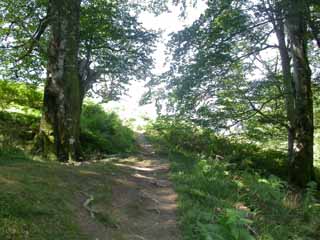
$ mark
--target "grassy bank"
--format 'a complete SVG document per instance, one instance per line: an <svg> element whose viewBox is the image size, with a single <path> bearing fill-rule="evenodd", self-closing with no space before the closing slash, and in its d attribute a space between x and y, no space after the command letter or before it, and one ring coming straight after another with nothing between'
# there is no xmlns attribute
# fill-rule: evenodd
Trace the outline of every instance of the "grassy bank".
<svg viewBox="0 0 320 240"><path fill-rule="evenodd" d="M74 166L67 166L52 162L36 162L31 160L21 152L12 150L6 152L1 150L0 155L0 239L7 240L19 240L30 239L34 240L81 239L91 239L90 236L85 235L81 227L81 220L85 214L90 219L90 215L83 205L89 194L95 197L93 204L100 209L105 209L99 216L102 224L106 224L104 220L110 218L106 209L110 206L111 190L110 178L111 174L118 171L112 165L105 163L97 163L92 165Z"/></svg>
<svg viewBox="0 0 320 240"><path fill-rule="evenodd" d="M27 239L38 240L91 239L81 228L81 216L86 215L90 217L83 205L89 195L94 195L94 206L104 209L98 217L101 224L107 224L110 219L106 210L110 206L111 188L112 184L110 178L111 174L118 171L109 163L97 163L90 165L73 166L52 162L47 162L40 156L31 155L35 136L39 130L42 102L42 95L36 88L26 84L0 81L0 92L1 96L0 103L0 240L23 240ZM122 123L115 113L106 113L99 105L88 103L83 107L81 133L82 144L87 160L96 159L107 154L122 153L127 153L135 150L134 133Z"/></svg>
<svg viewBox="0 0 320 240"><path fill-rule="evenodd" d="M281 164L285 155L274 150L265 150L253 145L216 136L212 132L183 123L176 123L159 121L149 126L147 130L150 140L157 145L160 152L169 156L172 166L172 176L179 198L179 217L184 238L188 240L218 239L225 240L240 240L257 239L261 240L314 239L320 239L320 205L317 198L316 183L311 183L306 191L300 191L290 186L285 180L285 165Z"/></svg>

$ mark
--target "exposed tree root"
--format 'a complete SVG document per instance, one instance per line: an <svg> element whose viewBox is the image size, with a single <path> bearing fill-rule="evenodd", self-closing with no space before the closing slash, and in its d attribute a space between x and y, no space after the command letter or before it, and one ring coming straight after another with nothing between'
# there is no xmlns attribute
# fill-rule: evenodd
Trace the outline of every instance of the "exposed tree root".
<svg viewBox="0 0 320 240"><path fill-rule="evenodd" d="M87 197L88 197L83 204L83 206L89 213L92 218L95 218L95 214L99 213L96 210L89 206L91 205L91 204L94 200L94 196L86 193L84 192L80 192L83 194Z"/></svg>

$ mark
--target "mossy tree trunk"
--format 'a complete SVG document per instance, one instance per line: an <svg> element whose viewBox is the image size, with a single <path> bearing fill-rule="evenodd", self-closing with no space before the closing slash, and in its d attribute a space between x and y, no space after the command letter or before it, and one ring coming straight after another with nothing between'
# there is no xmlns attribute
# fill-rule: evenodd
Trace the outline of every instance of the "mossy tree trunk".
<svg viewBox="0 0 320 240"><path fill-rule="evenodd" d="M308 7L306 1L300 0L287 0L286 24L291 44L291 51L293 62L293 75L295 94L295 112L294 135L293 143L294 147L293 154L289 163L289 179L295 184L303 187L314 178L313 153L314 135L313 112L313 108L311 84L311 71L309 67L309 63L307 53L307 39L308 41L307 27Z"/></svg>
<svg viewBox="0 0 320 240"><path fill-rule="evenodd" d="M44 103L39 136L42 151L47 158L53 158L62 161L76 161L81 159L81 153L79 137L80 131L80 124L81 102L79 69L78 62L80 11L80 0L49 0L48 13L50 19L51 35L48 50L48 56L47 79L44 92Z"/></svg>

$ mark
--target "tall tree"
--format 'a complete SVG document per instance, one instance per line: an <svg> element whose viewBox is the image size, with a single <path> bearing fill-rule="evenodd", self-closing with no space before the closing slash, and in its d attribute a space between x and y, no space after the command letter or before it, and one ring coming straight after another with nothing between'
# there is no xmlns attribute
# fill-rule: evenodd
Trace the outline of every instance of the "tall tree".
<svg viewBox="0 0 320 240"><path fill-rule="evenodd" d="M45 70L47 69L47 76L45 87L43 116L41 122L40 133L37 139L37 146L49 157L57 158L62 161L70 160L79 160L81 156L79 141L79 118L84 97L90 95L98 96L104 101L115 100L126 91L128 83L133 80L144 79L151 75L150 71L153 65L152 53L156 34L143 28L137 19L140 12L150 7L151 1L143 5L121 1L94 0L77 2L77 8L72 2L27 0L17 1L7 0L0 3L1 25L0 37L1 41L0 49L0 56L1 62L0 73L3 77L24 81L42 83ZM78 23L70 14L80 19ZM22 9L16 15L15 8ZM46 31L50 25L50 34Z"/></svg>
<svg viewBox="0 0 320 240"><path fill-rule="evenodd" d="M309 65L307 50L308 41L307 30L309 6L306 1L289 0L286 9L286 24L291 45L291 52L293 60L293 77L295 89L295 95L296 99L295 104L295 119L294 150L294 155L289 163L289 175L291 181L301 186L305 186L310 181L314 179L313 158L314 130L313 117L313 103L311 85L311 71Z"/></svg>
<svg viewBox="0 0 320 240"><path fill-rule="evenodd" d="M190 118L200 124L206 124L215 129L228 128L238 125L238 129L245 130L247 120L254 118L264 123L275 125L288 131L288 152L290 179L298 185L304 186L313 178L313 158L312 154L313 140L311 74L306 50L308 39L307 27L309 6L307 1L274 1L269 0L253 1L230 0L230 1L215 0L208 2L208 8L203 15L190 26L172 36L169 46L173 54L173 59L170 71L159 78L161 82L166 82L170 107L178 115ZM277 52L271 50L279 50L281 71L279 75L278 68L279 62ZM272 39L275 35L278 40L277 46ZM306 16L298 21L299 16ZM291 56L293 60L293 66L291 62Z"/></svg>
<svg viewBox="0 0 320 240"><path fill-rule="evenodd" d="M284 11L281 2L277 1L268 1L268 3L264 1L263 4L263 11L265 11L272 24L278 43L278 49L281 61L282 76L285 102L287 122L288 142L288 162L292 161L294 154L294 147L295 125L295 94L293 78L291 70L291 61L289 49L287 45L287 39L285 31L285 24Z"/></svg>
<svg viewBox="0 0 320 240"><path fill-rule="evenodd" d="M52 153L61 161L75 160L79 160L81 155L79 138L80 132L80 82L78 66L78 59L80 28L80 0L72 0L68 1L60 0L50 0L48 7L48 16L50 19L50 29L51 33L48 50L48 57L47 80L45 85L43 113L40 126L39 140L43 150L46 155ZM53 145L54 150L50 149Z"/></svg>

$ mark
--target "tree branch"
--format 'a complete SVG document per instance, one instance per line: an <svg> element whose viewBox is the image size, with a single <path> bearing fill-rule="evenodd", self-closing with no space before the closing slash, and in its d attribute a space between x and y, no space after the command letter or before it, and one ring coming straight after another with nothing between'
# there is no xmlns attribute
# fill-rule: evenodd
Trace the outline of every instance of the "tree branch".
<svg viewBox="0 0 320 240"><path fill-rule="evenodd" d="M49 17L47 16L42 19L41 19L39 24L36 30L33 35L29 41L29 47L28 47L26 52L20 57L19 58L17 61L18 62L25 58L25 57L29 56L34 49L35 45L38 43L49 24Z"/></svg>

